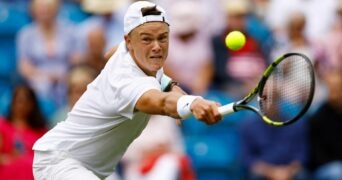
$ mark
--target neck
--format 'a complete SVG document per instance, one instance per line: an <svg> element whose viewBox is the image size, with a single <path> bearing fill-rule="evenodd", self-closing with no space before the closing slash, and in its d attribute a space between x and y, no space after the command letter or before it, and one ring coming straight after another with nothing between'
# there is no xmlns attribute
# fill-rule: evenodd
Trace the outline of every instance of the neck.
<svg viewBox="0 0 342 180"><path fill-rule="evenodd" d="M40 31L41 30L43 33L44 34L48 36L50 36L54 34L55 30L55 25L52 23L43 23L39 24Z"/></svg>
<svg viewBox="0 0 342 180"><path fill-rule="evenodd" d="M12 122L15 127L22 128L27 127L28 125L25 118L24 117L16 116L12 118Z"/></svg>

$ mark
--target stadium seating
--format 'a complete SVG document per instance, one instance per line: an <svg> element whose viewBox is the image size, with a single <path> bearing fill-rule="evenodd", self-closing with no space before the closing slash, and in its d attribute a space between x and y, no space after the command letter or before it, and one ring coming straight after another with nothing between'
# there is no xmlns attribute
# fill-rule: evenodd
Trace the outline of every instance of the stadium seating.
<svg viewBox="0 0 342 180"><path fill-rule="evenodd" d="M244 113L239 112L225 117L222 121L214 125L209 126L204 123L200 122L193 117L183 121L181 128L184 136L184 140L187 153L190 157L197 176L200 179L236 179L240 176L238 163L239 151L239 137L237 131L237 124L244 118ZM223 105L232 102L232 98L220 91L210 91L203 97L220 103Z"/></svg>
<svg viewBox="0 0 342 180"><path fill-rule="evenodd" d="M66 2L61 5L58 17L62 19L71 21L73 23L77 24L83 21L90 16L88 14L82 10L80 6L78 4L71 2Z"/></svg>

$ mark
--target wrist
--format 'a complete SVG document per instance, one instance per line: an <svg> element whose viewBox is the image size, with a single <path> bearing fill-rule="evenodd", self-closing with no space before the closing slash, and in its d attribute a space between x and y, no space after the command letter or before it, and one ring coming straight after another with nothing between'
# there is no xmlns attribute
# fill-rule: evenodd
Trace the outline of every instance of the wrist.
<svg viewBox="0 0 342 180"><path fill-rule="evenodd" d="M184 95L180 97L177 102L177 112L181 119L185 119L189 118L192 114L191 105L197 98L202 98L201 96L185 95Z"/></svg>

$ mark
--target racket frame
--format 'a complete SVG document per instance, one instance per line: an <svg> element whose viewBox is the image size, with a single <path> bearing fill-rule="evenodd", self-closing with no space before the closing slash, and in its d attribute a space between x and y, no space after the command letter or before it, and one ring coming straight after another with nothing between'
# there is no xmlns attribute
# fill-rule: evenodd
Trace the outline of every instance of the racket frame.
<svg viewBox="0 0 342 180"><path fill-rule="evenodd" d="M219 110L220 114L223 116L242 110L249 110L254 112L259 115L262 119L262 120L268 124L275 126L283 126L288 125L296 121L307 111L311 104L313 97L315 89L315 78L313 68L311 62L308 57L302 54L298 53L288 53L278 58L270 65L267 68L264 72L261 79L256 87L246 96L241 100L236 102L231 103L220 107ZM284 122L274 121L265 115L258 109L248 104L250 102L259 94L259 98L263 92L263 89L265 85L267 80L270 76L278 64L288 57L294 55L303 57L309 63L306 63L312 67L310 69L309 67L310 73L311 78L312 76L311 87L313 88L310 92L308 99L308 101L301 111L293 118L289 120Z"/></svg>

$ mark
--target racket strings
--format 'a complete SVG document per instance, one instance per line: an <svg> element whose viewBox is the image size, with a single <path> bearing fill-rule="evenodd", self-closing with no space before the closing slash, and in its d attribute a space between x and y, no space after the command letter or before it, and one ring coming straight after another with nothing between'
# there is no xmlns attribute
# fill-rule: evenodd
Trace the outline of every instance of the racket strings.
<svg viewBox="0 0 342 180"><path fill-rule="evenodd" d="M275 68L266 82L262 93L260 96L260 100L259 102L261 110L266 116L274 121L285 122L295 118L303 111L306 106L311 100L310 94L312 90L312 83L313 79L311 71L312 71L310 62L304 58L300 56L289 56L278 64Z"/></svg>

